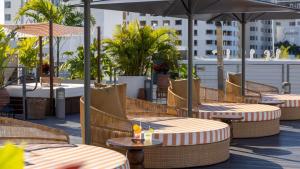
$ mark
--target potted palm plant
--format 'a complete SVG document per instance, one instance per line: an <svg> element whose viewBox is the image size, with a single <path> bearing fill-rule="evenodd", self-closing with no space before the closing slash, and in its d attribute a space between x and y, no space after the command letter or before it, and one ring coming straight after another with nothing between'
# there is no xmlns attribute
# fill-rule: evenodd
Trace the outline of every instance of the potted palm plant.
<svg viewBox="0 0 300 169"><path fill-rule="evenodd" d="M139 22L135 21L128 24L120 25L116 27L116 31L111 39L106 39L103 41L104 45L104 51L113 57L119 71L120 72L118 78L119 83L127 83L128 88L127 91L127 95L130 97L137 97L139 88L144 88L144 82L152 67L152 59L155 55L164 53L170 50L176 50L176 46L177 38L175 31L171 29L167 28L161 28L155 29L150 26L140 26Z"/></svg>
<svg viewBox="0 0 300 169"><path fill-rule="evenodd" d="M8 57L13 54L13 51L10 46L10 42L13 38L15 34L14 31L10 33L7 35L5 32L4 28L0 26L0 110L6 105L9 103L9 96L7 91L5 88L5 71L7 68L7 67L11 60L11 57Z"/></svg>

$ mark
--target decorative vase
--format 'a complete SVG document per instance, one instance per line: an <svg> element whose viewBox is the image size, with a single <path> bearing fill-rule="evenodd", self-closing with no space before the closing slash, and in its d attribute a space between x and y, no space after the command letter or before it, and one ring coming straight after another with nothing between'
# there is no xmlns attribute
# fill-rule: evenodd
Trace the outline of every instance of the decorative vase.
<svg viewBox="0 0 300 169"><path fill-rule="evenodd" d="M10 97L8 91L7 92L6 88L0 88L0 109L1 111L4 107L10 103Z"/></svg>

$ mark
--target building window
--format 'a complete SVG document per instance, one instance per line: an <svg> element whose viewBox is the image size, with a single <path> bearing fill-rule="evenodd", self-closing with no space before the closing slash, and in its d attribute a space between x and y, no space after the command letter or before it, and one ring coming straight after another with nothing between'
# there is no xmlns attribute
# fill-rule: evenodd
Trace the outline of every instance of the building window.
<svg viewBox="0 0 300 169"><path fill-rule="evenodd" d="M295 26L297 24L294 22L289 22L289 26Z"/></svg>
<svg viewBox="0 0 300 169"><path fill-rule="evenodd" d="M11 14L5 14L5 21L11 21Z"/></svg>
<svg viewBox="0 0 300 169"><path fill-rule="evenodd" d="M225 26L232 26L232 22L230 21L224 21L223 24Z"/></svg>
<svg viewBox="0 0 300 169"><path fill-rule="evenodd" d="M146 21L140 21L140 25L143 26L147 25L146 24Z"/></svg>
<svg viewBox="0 0 300 169"><path fill-rule="evenodd" d="M196 30L194 30L194 36L197 36L198 35L198 31Z"/></svg>
<svg viewBox="0 0 300 169"><path fill-rule="evenodd" d="M257 27L250 27L250 31L257 31Z"/></svg>
<svg viewBox="0 0 300 169"><path fill-rule="evenodd" d="M276 22L276 26L281 26L281 23L280 22Z"/></svg>
<svg viewBox="0 0 300 169"><path fill-rule="evenodd" d="M142 13L140 13L140 16L146 16L146 14Z"/></svg>
<svg viewBox="0 0 300 169"><path fill-rule="evenodd" d="M194 25L197 26L198 22L198 20L194 20Z"/></svg>
<svg viewBox="0 0 300 169"><path fill-rule="evenodd" d="M209 24L213 24L213 21L208 21L205 23Z"/></svg>
<svg viewBox="0 0 300 169"><path fill-rule="evenodd" d="M227 30L223 31L223 36L232 36L232 31L225 31Z"/></svg>
<svg viewBox="0 0 300 169"><path fill-rule="evenodd" d="M197 56L198 54L197 50L194 50L194 56Z"/></svg>
<svg viewBox="0 0 300 169"><path fill-rule="evenodd" d="M196 40L194 40L194 46L197 46L198 45L198 41Z"/></svg>
<svg viewBox="0 0 300 169"><path fill-rule="evenodd" d="M151 21L151 25L154 27L158 26L158 21Z"/></svg>
<svg viewBox="0 0 300 169"><path fill-rule="evenodd" d="M170 26L170 21L168 20L163 20L163 26Z"/></svg>
<svg viewBox="0 0 300 169"><path fill-rule="evenodd" d="M206 55L212 55L212 50L207 50L205 51Z"/></svg>
<svg viewBox="0 0 300 169"><path fill-rule="evenodd" d="M214 40L206 40L206 44L209 45L217 44L216 43L216 41Z"/></svg>
<svg viewBox="0 0 300 169"><path fill-rule="evenodd" d="M212 30L206 30L206 34L211 35L215 34L214 33L214 31Z"/></svg>
<svg viewBox="0 0 300 169"><path fill-rule="evenodd" d="M182 25L182 20L175 20L175 25Z"/></svg>
<svg viewBox="0 0 300 169"><path fill-rule="evenodd" d="M11 2L9 1L5 1L5 8L11 8Z"/></svg>
<svg viewBox="0 0 300 169"><path fill-rule="evenodd" d="M176 31L177 35L180 35L178 36L182 35L182 30L178 30Z"/></svg>

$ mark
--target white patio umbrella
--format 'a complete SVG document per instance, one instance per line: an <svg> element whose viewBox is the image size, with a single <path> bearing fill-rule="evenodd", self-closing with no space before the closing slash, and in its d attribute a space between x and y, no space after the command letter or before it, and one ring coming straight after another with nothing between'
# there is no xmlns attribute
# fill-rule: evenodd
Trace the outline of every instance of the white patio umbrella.
<svg viewBox="0 0 300 169"><path fill-rule="evenodd" d="M113 10L125 11L151 14L165 16L184 18L188 18L188 85L188 108L189 116L192 117L192 78L193 56L192 50L193 40L193 19L201 18L203 14L235 13L262 12L298 12L295 10L290 8L275 4L266 2L250 0L103 0L101 1L92 3L90 8L95 8Z"/></svg>
<svg viewBox="0 0 300 169"><path fill-rule="evenodd" d="M210 14L198 15L198 19L202 20L213 21L238 21L242 26L242 31L241 29L242 35L242 45L241 49L242 53L242 70L241 93L244 97L245 93L245 72L246 74L245 67L245 52L246 54L245 47L245 40L246 42L245 33L245 28L246 24L250 21L259 20L272 20L293 19L300 19L300 13L298 12L283 11L277 12L270 11L267 11L263 12L257 12L237 13L224 13L214 14L216 13Z"/></svg>

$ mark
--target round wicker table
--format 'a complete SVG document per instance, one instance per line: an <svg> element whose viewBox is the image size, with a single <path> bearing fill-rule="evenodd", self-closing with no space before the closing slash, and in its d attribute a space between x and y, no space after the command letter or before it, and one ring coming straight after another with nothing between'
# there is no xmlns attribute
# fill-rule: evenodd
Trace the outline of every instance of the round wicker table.
<svg viewBox="0 0 300 169"><path fill-rule="evenodd" d="M25 169L40 169L44 168L51 169L73 168L88 169L110 168L113 169L130 169L129 164L127 158L123 155L117 152L105 148L85 145L59 144L32 144L25 147Z"/></svg>
<svg viewBox="0 0 300 169"><path fill-rule="evenodd" d="M130 137L123 137L121 138L114 138L107 140L107 145L118 148L126 149L127 151L127 156L130 164L130 168L133 169L144 169L144 149L151 147L155 147L163 145L161 144L163 143L157 140L152 140L151 142L135 143L132 142L132 138Z"/></svg>
<svg viewBox="0 0 300 169"><path fill-rule="evenodd" d="M137 123L141 122L144 129L148 129L148 127L154 128L153 139L160 140L163 144L163 146L144 149L144 162L145 168L179 168L201 166L210 165L222 162L229 158L230 127L226 123L210 120L191 118L167 117L148 117L146 118L137 118L132 120Z"/></svg>
<svg viewBox="0 0 300 169"><path fill-rule="evenodd" d="M262 101L268 101L272 100L281 101L284 103L279 106L281 109L282 114L280 119L283 120L299 120L300 118L300 95L292 94L264 94L262 97Z"/></svg>
<svg viewBox="0 0 300 169"><path fill-rule="evenodd" d="M211 119L215 115L223 115L221 114L230 115L239 115L243 117L243 119L239 121L232 122L233 132L233 138L243 138L260 137L274 135L280 133L279 126L279 120L281 115L281 111L279 107L267 105L259 104L253 104L231 103L206 103L201 105L197 111L194 111L194 117L205 119Z"/></svg>

